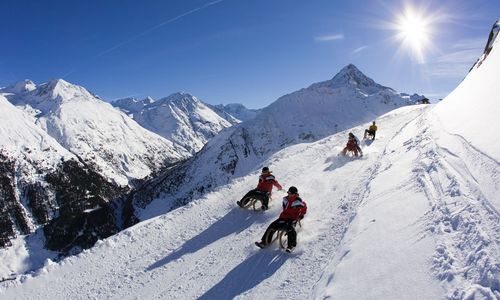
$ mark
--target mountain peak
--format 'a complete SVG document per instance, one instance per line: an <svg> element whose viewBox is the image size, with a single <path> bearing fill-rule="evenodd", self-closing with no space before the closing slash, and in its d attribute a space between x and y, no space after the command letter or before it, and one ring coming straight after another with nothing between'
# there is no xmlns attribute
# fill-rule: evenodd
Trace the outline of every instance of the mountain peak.
<svg viewBox="0 0 500 300"><path fill-rule="evenodd" d="M38 86L36 90L36 95L42 97L48 97L52 99L60 98L61 100L66 98L66 100L78 97L91 98L95 98L95 96L82 87L68 82L62 79L54 79Z"/></svg>
<svg viewBox="0 0 500 300"><path fill-rule="evenodd" d="M381 85L377 83L372 79L368 77L363 73L353 64L349 64L341 69L332 79L325 81L317 83L311 85L308 89L319 89L326 88L330 89L345 88L360 90L364 93L369 94L375 93L381 90L388 89L393 90L389 88Z"/></svg>
<svg viewBox="0 0 500 300"><path fill-rule="evenodd" d="M197 98L189 93L181 91L174 93L166 97L168 99L171 101L187 99L185 100L191 100L196 99L197 101Z"/></svg>
<svg viewBox="0 0 500 300"><path fill-rule="evenodd" d="M112 101L111 103L112 105L121 109L128 113L134 113L139 111L145 107L146 106L155 102L155 101L152 97L148 96L148 97L142 100L138 100L137 98L131 97L124 98Z"/></svg>
<svg viewBox="0 0 500 300"><path fill-rule="evenodd" d="M176 105L182 104L183 105L187 104L191 105L195 105L200 102L196 97L188 93L181 91L174 93L151 104L153 106L160 106L166 104L173 103Z"/></svg>
<svg viewBox="0 0 500 300"><path fill-rule="evenodd" d="M36 84L32 81L28 79L25 79L7 87L2 90L3 91L11 93L21 93L30 92L36 89Z"/></svg>
<svg viewBox="0 0 500 300"><path fill-rule="evenodd" d="M369 86L378 85L372 79L368 77L364 74L353 64L349 64L343 68L333 77L332 82L353 85L358 85Z"/></svg>

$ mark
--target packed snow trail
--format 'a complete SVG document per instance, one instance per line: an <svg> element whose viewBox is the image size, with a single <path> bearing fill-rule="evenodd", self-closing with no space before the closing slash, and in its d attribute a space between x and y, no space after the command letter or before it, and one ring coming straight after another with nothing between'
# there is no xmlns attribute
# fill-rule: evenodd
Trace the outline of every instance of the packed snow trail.
<svg viewBox="0 0 500 300"><path fill-rule="evenodd" d="M500 216L497 210L500 202L495 194L500 183L498 162L476 149L461 137L444 131L436 115L429 111L408 124L388 145L379 169L383 170L370 185L371 194L359 209L357 218L349 228L340 251L324 273L316 288L313 298L358 299L399 298L402 294L409 298L433 299L431 292L439 296L440 290L446 291L444 297L451 299L498 299L500 295ZM430 282L425 285L429 264L435 277L443 282L441 288ZM421 253L435 252L430 257Z"/></svg>
<svg viewBox="0 0 500 300"><path fill-rule="evenodd" d="M252 242L259 240L269 223L276 219L281 210L280 199L283 193L276 191L269 210L264 213L239 209L234 202L256 185L257 173L235 180L233 184L221 188L205 197L160 217L141 223L101 242L94 248L56 264L49 263L34 276L25 276L18 281L4 285L2 292L9 299L37 298L66 299L100 298L125 299L134 298L173 299L216 298L220 299L245 298L304 299L310 297L312 290L327 266L338 254L338 247L350 223L354 219L358 206L371 193L370 184L379 172L386 145L406 124L422 113L426 106L403 107L376 120L381 127L376 141L364 148L364 157L357 160L336 156L346 143L347 131L311 144L302 144L287 148L273 156L267 162L282 185L286 187L293 185L297 186L302 197L308 203L309 211L298 233L298 246L293 254L287 254L275 245L265 250L258 249ZM443 296L442 290L434 288L429 296ZM359 137L365 126L352 129ZM431 273L427 273L424 279L432 283Z"/></svg>

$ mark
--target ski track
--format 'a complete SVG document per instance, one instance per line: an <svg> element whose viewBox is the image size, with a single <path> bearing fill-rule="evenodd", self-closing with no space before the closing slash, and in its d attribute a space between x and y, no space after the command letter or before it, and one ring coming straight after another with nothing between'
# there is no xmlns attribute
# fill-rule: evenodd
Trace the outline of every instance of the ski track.
<svg viewBox="0 0 500 300"><path fill-rule="evenodd" d="M172 212L139 224L103 241L98 242L97 246L74 257L70 257L57 264L49 264L34 276L25 275L19 281L0 284L0 296L3 292L9 299L49 298L56 299L195 299L262 299L310 299L315 286L332 261L340 262L349 252L339 253L345 234L356 214L357 208L369 197L383 197L383 195L370 195L370 183L373 178L391 167L389 142L402 133L408 125L418 119L425 126L422 115L429 109L413 107L404 113L384 115L379 122L387 124L379 138L372 145L364 147L365 156L360 159L349 159L335 156L345 143L346 132L329 137L316 143L297 145L286 149L270 158L277 177L284 187L296 184L309 209L308 214L298 231L298 246L293 254L287 254L274 245L264 250L257 249L253 244L281 211L281 192L275 192L270 209L264 213L240 209L233 203L255 184L255 176L248 176ZM459 244L474 233L465 230L464 224L475 226L481 222L492 228L498 228L498 215L483 195L460 175L468 170L453 170L445 160L455 156L443 153L451 151L433 144L427 127L416 139L426 142L426 147L420 151L419 162L413 171L418 175L420 188L424 190L432 208L426 216L427 228L426 234L432 234L439 241L433 265L437 278L445 278L452 270L459 278L461 268L471 269L494 270L495 257L498 257L498 236L475 241L494 252L486 256L494 262L491 269L476 266L481 260L462 257L457 247L469 247L471 255L480 255L482 248L474 252L473 245ZM465 279L457 283L448 280L451 299L463 297L472 290L481 291L488 288L484 281ZM458 208L471 211L471 221L458 220L448 206L452 197L454 201L468 202L468 206L454 204ZM460 198L453 194L457 185L467 195L474 195L476 203L465 197ZM469 266L456 266L449 260L450 256L457 257L457 264L469 261ZM463 290L463 281L469 282L471 289ZM279 171L289 169L291 161L295 164L292 172ZM441 235L450 233L457 236L451 239ZM408 141L407 147L412 148L417 141ZM308 176L300 178L300 185L297 176L306 172ZM49 285L57 288L47 290L41 287ZM364 131L364 126L359 126L354 132ZM436 172L436 163L444 168ZM450 186L447 191L442 191L441 186ZM452 184L446 184L441 180L449 180ZM488 244L492 238L497 242ZM294 156L303 158L294 160Z"/></svg>
<svg viewBox="0 0 500 300"><path fill-rule="evenodd" d="M421 186L426 194L432 209L427 216L427 231L437 239L437 248L432 262L435 274L445 285L449 292L448 299L470 299L478 297L485 299L500 299L500 253L499 249L500 235L500 217L493 204L483 192L480 185L475 178L475 173L479 171L491 174L491 183L497 192L499 184L498 175L498 162L478 150L466 141L463 137L444 133L460 147L453 147L459 152L455 153L446 147L439 144L439 139L433 134L428 114L420 120L422 128L422 147L420 151L419 163L415 170ZM465 157L461 157L458 153L465 153ZM489 194L494 197L494 193L485 192Z"/></svg>

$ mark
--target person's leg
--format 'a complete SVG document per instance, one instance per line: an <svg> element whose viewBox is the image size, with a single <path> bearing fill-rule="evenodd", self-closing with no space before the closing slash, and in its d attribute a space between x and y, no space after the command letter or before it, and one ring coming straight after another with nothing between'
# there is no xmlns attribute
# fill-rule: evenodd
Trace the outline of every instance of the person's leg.
<svg viewBox="0 0 500 300"><path fill-rule="evenodd" d="M291 225L288 225L286 229L287 230L288 248L292 248L296 247L297 243L296 236L297 236L295 228Z"/></svg>
<svg viewBox="0 0 500 300"><path fill-rule="evenodd" d="M266 192L266 194L262 194L260 197L260 198L262 201L262 206L264 210L267 210L268 208L269 200L269 196Z"/></svg>

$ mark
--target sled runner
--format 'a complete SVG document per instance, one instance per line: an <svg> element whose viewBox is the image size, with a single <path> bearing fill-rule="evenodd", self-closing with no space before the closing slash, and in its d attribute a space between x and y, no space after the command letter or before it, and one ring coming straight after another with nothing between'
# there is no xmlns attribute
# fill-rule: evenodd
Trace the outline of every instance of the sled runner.
<svg viewBox="0 0 500 300"><path fill-rule="evenodd" d="M258 195L258 194L243 198L241 201L237 201L237 203L240 207L244 208L253 209L254 211L265 210L268 208L264 208L263 201L264 201L264 197L271 199L267 194L261 193L263 194Z"/></svg>

